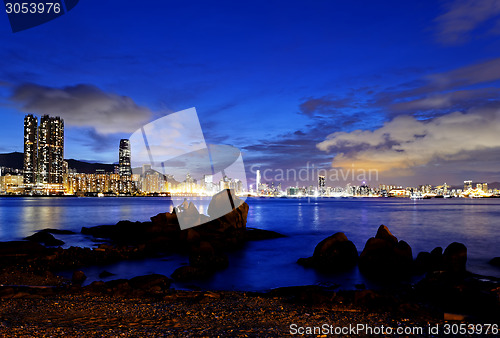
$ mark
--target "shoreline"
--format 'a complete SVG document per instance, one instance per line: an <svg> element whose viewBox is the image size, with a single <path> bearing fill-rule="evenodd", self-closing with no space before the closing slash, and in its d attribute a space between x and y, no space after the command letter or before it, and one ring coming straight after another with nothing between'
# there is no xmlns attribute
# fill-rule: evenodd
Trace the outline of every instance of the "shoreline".
<svg viewBox="0 0 500 338"><path fill-rule="evenodd" d="M418 327L426 327L430 323L444 323L444 318L427 311L416 312L411 308L402 307L400 312L386 311L373 312L369 307L341 303L296 301L284 297L263 295L241 292L214 292L177 291L145 298L128 298L117 296L81 295L73 294L39 297L8 299L0 303L1 322L0 336L77 336L81 337L100 336L184 336L188 337L205 336L261 337L290 335L293 323L299 327L312 327L327 324L337 327L343 327L360 323L374 327Z"/></svg>
<svg viewBox="0 0 500 338"><path fill-rule="evenodd" d="M351 331L344 332L340 336L353 337L367 335L366 328L388 328L406 330L422 328L416 336L436 336L436 332L426 331L431 327L439 327L439 334L443 334L446 326L459 325L494 324L497 318L495 313L465 314L459 311L450 311L440 306L412 296L408 287L401 287L383 291L364 290L338 291L316 285L278 288L263 292L227 291L194 291L176 290L169 287L167 276L149 275L126 280L116 280L97 283L84 287L72 283L49 287L10 287L0 286L0 336L60 337L69 335L81 337L102 336L184 336L188 337L209 336L260 337L293 335L294 329L313 330L324 327L335 330L351 327ZM363 331L352 331L358 325L364 325ZM317 332L311 330L310 334L323 334L327 331ZM329 330L326 334L341 334Z"/></svg>

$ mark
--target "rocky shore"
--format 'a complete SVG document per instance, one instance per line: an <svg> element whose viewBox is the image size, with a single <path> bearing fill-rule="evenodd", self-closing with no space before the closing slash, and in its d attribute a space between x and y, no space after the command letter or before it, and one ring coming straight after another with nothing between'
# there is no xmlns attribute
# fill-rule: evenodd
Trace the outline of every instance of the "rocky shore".
<svg viewBox="0 0 500 338"><path fill-rule="evenodd" d="M358 267L367 278L385 281L379 290L370 290L359 284L356 291L316 286L287 287L261 292L199 291L178 291L171 287L173 280L186 281L207 277L228 266L227 251L244 250L245 242L283 237L276 232L246 228L248 206L230 191L223 191L211 200L208 210L209 216L201 215L191 203L181 211L156 215L148 222L121 221L116 224L82 229L82 233L108 241L95 248L60 248L61 241L51 235L72 235L66 230L45 229L21 241L0 242L0 336L229 336L256 337L289 335L292 323L302 328L326 324L338 327L360 324L390 327L421 327L453 321L476 323L494 323L500 316L500 285L498 279L474 275L466 271L467 249L462 243L452 243L444 250L437 248L428 253L419 253L414 261L411 248L405 241L399 240L384 226L380 226L375 236L369 239L360 255L354 244L342 233L337 233L318 243L312 257L299 259L298 264L325 272L334 273ZM98 281L82 286L85 280L84 267L126 260L160 256L175 252L189 256L189 265L180 267L169 277L155 274L126 279ZM178 216L201 224L193 228L181 229ZM217 212L225 203L229 197L233 207L222 216ZM59 270L74 270L71 280L56 275ZM417 283L408 283L408 277L422 275ZM109 273L103 271L102 277L110 277Z"/></svg>

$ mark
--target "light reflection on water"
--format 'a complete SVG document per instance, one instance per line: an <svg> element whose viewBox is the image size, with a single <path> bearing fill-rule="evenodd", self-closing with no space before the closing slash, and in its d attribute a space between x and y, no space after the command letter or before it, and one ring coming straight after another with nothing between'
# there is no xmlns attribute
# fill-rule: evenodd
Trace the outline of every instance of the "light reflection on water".
<svg viewBox="0 0 500 338"><path fill-rule="evenodd" d="M219 289L266 289L280 286L322 283L339 283L346 287L361 282L366 282L356 269L342 274L326 275L299 266L295 263L298 258L310 256L318 242L338 231L343 231L361 252L368 238L374 236L379 225L386 224L394 235L412 245L414 258L421 251L429 251L438 246L445 247L453 241L465 243L468 249L468 269L474 272L500 277L500 269L490 266L487 261L500 254L498 247L498 221L500 214L500 199L479 200L459 199L413 201L405 199L306 199L271 199L249 198L248 226L277 231L289 237L248 243L244 249L229 254L230 264L229 268L204 281L194 283L202 288ZM20 239L39 229L50 228L68 229L79 232L81 227L115 223L120 220L145 221L158 213L173 210L169 198L0 198L0 240ZM117 274L114 278L126 278L136 275L155 272L170 275L175 268L187 263L187 256L174 255L163 259L120 263L104 267L86 268L90 283L104 269ZM89 246L93 244L91 238L80 234L69 236L55 235L66 242L66 247L72 245ZM199 198L194 201L200 210L205 211L210 200L206 198ZM176 287L189 287L179 283Z"/></svg>

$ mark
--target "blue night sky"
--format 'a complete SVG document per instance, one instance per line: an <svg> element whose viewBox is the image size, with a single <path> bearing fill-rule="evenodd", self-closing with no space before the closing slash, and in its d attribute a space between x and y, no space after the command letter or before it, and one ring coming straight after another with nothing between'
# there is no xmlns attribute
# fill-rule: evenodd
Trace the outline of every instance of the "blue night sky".
<svg viewBox="0 0 500 338"><path fill-rule="evenodd" d="M59 115L65 119L65 158L113 163L117 161L119 139L127 137L142 125L175 111L196 107L207 143L231 145L241 149L249 176L253 164L262 170L297 169L310 165L320 168L380 170L379 182L392 184L459 183L466 179L491 181L500 180L500 1L488 0L466 1L202 1L142 1L138 2L82 0L73 10L46 24L13 34L6 15L0 15L0 112L3 122L0 126L0 153L23 151L23 118L26 113Z"/></svg>

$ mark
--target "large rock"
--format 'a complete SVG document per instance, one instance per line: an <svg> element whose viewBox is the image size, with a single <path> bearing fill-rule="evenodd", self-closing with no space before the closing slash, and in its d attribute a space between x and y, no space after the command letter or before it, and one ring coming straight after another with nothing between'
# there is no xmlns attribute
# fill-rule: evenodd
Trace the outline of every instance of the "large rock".
<svg viewBox="0 0 500 338"><path fill-rule="evenodd" d="M76 234L74 231L61 229L46 228L39 231L40 232L45 232L53 234L64 235L69 235Z"/></svg>
<svg viewBox="0 0 500 338"><path fill-rule="evenodd" d="M180 229L187 229L192 228L207 222L211 219L204 214L200 214L195 205L190 201L187 208L181 212L178 213L177 216L179 223Z"/></svg>
<svg viewBox="0 0 500 338"><path fill-rule="evenodd" d="M167 212L158 214L150 218L152 222L152 226L151 227L150 232L169 233L174 233L180 231L180 227L175 209L172 213Z"/></svg>
<svg viewBox="0 0 500 338"><path fill-rule="evenodd" d="M443 264L445 270L454 273L464 273L466 270L467 253L467 249L465 245L457 242L453 242L446 248L443 254Z"/></svg>
<svg viewBox="0 0 500 338"><path fill-rule="evenodd" d="M316 247L312 257L298 260L297 263L304 266L318 268L316 269L327 271L339 271L351 268L357 263L358 257L358 253L354 244L350 241L348 239L344 233L339 232L321 241Z"/></svg>
<svg viewBox="0 0 500 338"><path fill-rule="evenodd" d="M246 227L246 222L249 208L248 204L237 197L232 189L225 189L212 197L212 199L209 204L208 213L212 220L205 225L206 228L213 231L221 231L223 232L232 229L244 230Z"/></svg>
<svg viewBox="0 0 500 338"><path fill-rule="evenodd" d="M47 246L59 246L64 244L64 242L55 238L53 235L48 232L44 231L40 232L38 232L34 234L24 238L25 240L34 241L32 242L42 243Z"/></svg>
<svg viewBox="0 0 500 338"><path fill-rule="evenodd" d="M210 274L205 269L191 266L182 266L177 269L173 272L172 277L174 280L183 282L188 281L195 279L200 279L208 277Z"/></svg>
<svg viewBox="0 0 500 338"><path fill-rule="evenodd" d="M389 278L396 278L409 276L413 268L413 260L411 247L404 241L398 241L386 226L381 225L378 230L376 236L369 239L366 244L359 258L359 265L361 272L372 277L384 279Z"/></svg>
<svg viewBox="0 0 500 338"><path fill-rule="evenodd" d="M210 217L214 219L218 218L226 214L231 212L232 210L237 208L244 203L243 201L236 196L233 189L226 189L212 196L212 198L209 204L207 212Z"/></svg>
<svg viewBox="0 0 500 338"><path fill-rule="evenodd" d="M245 237L247 241L273 239L286 237L286 236L277 232L269 230L258 229L254 228L247 228L245 232Z"/></svg>
<svg viewBox="0 0 500 338"><path fill-rule="evenodd" d="M72 276L72 282L75 284L82 284L87 278L87 277L84 272L79 270L80 271L74 271L73 275Z"/></svg>
<svg viewBox="0 0 500 338"><path fill-rule="evenodd" d="M443 251L441 247L437 247L430 252L420 252L415 260L415 273L420 274L427 272L439 271L444 270L443 263L443 255L442 251Z"/></svg>
<svg viewBox="0 0 500 338"><path fill-rule="evenodd" d="M395 245L398 243L398 239L391 233L387 226L383 225L381 225L378 229L375 238L384 240L385 241L394 245Z"/></svg>
<svg viewBox="0 0 500 338"><path fill-rule="evenodd" d="M500 257L495 257L489 261L489 264L494 265L492 266L500 267Z"/></svg>
<svg viewBox="0 0 500 338"><path fill-rule="evenodd" d="M135 277L129 280L129 285L133 288L140 289L147 292L164 290L168 289L171 284L171 279L163 275L157 274L151 274L147 275Z"/></svg>

